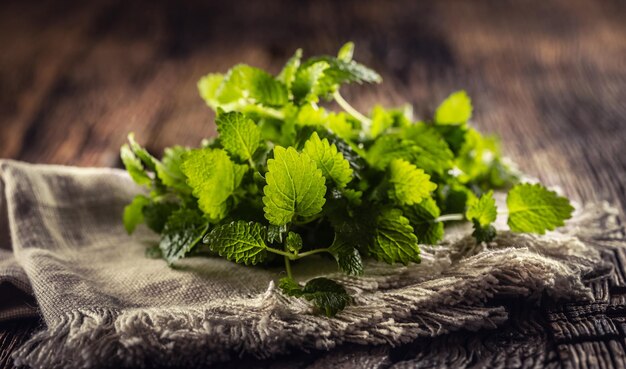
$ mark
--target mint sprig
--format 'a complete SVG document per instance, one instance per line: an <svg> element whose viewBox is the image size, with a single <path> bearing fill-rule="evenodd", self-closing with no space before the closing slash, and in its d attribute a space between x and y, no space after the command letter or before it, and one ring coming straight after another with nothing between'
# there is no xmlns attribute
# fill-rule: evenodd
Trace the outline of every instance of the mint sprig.
<svg viewBox="0 0 626 369"><path fill-rule="evenodd" d="M339 282L323 278L315 278L302 285L294 279L292 271L300 259L324 256L335 260L339 271L355 276L367 273L364 260L368 258L392 264L420 263L420 244L436 244L443 238L447 221L465 221L473 223L476 242L489 242L497 236L494 224L497 212L492 190L508 191L508 224L511 231L542 233L562 225L574 210L566 199L540 185L519 184L518 175L503 162L498 139L480 134L470 123L473 111L471 100L465 91L453 92L435 111L434 117L414 118L411 105L391 109L375 104L369 113L361 113L340 94L341 87L350 83L380 83L383 79L375 71L353 60L354 44L348 43L341 48L337 56L320 56L304 59L302 51L298 49L276 76L253 66L239 64L224 73L211 73L199 79L198 89L202 98L216 113L218 136L193 149L177 146L166 149L160 161L129 136L129 143L121 147L121 158L131 178L149 191L146 195L139 195L124 209L123 224L130 234L142 223L161 235L159 253L170 264L204 249L233 262L250 266L271 264L283 258L287 276L278 284L285 294L310 301L318 311L332 317L353 301ZM327 101L334 101L343 111L331 111L324 107Z"/></svg>

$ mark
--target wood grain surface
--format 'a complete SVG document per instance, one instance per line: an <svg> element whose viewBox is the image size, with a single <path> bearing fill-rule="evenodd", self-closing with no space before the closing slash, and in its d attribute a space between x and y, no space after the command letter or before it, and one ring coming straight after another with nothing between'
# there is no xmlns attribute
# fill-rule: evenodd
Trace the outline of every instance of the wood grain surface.
<svg viewBox="0 0 626 369"><path fill-rule="evenodd" d="M0 156L33 162L91 166L119 166L118 149L130 130L157 155L171 144L198 145L202 138L215 134L213 115L198 96L194 83L205 73L224 70L240 61L276 72L298 46L307 54L332 53L347 40L356 42L356 59L378 70L385 78L381 86L352 86L343 93L359 110L368 110L375 101L387 106L413 103L417 116L429 116L438 102L455 89L466 89L475 103L474 123L481 131L500 135L504 152L519 164L520 169L550 185L560 186L568 196L580 202L606 200L616 205L624 216L626 200L626 2L618 0L576 1L328 1L214 1L183 2L151 1L2 1L0 7ZM496 332L464 332L394 348L343 347L329 353L300 354L275 361L254 363L257 367L344 368L382 368L458 366L601 368L626 366L626 286L622 272L626 254L618 247L602 245L618 271L613 281L594 285L598 299L595 304L554 306L540 310L523 307L523 302L511 302L512 324ZM23 320L0 325L0 367L12 367L8 354L41 324L35 320ZM492 350L473 352L476 342L488 342ZM434 360L436 352L444 353L444 361Z"/></svg>

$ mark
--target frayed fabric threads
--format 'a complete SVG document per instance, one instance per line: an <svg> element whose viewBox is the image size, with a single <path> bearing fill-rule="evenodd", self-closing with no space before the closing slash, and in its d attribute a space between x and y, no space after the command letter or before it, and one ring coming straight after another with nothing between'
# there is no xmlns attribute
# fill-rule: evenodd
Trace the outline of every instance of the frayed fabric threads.
<svg viewBox="0 0 626 369"><path fill-rule="evenodd" d="M560 233L538 236L501 232L490 244L476 244L465 229L455 232L439 246L422 246L422 264L405 266L391 266L375 262L367 262L364 275L357 278L340 275L330 263L326 275L344 284L355 302L333 318L316 315L308 301L283 296L274 284L282 270L243 267L218 258L191 258L183 260L174 270L160 260L146 259L144 249L156 236L144 231L130 237L125 234L120 219L122 208L138 190L121 170L39 166L6 161L0 164L4 195L0 200L8 215L3 229L9 229L16 266L20 268L38 303L47 328L35 335L14 354L15 364L40 368L201 367L246 355L264 358L298 350L327 350L346 343L371 345L408 343L418 337L432 337L460 330L493 329L507 321L507 310L495 302L505 298L524 298L539 303L544 295L557 300L592 299L591 292L584 283L590 278L604 278L610 271L603 262L598 251L591 246L594 237L605 236L615 225L616 212L602 203L581 211ZM319 262L310 267L305 261L298 266L300 282L319 275Z"/></svg>

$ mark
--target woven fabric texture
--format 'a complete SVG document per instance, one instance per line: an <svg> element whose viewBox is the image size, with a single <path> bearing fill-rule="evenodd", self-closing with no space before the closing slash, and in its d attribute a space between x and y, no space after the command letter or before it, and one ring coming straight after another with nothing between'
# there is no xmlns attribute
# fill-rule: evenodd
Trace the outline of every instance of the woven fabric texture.
<svg viewBox="0 0 626 369"><path fill-rule="evenodd" d="M296 350L329 349L343 343L395 345L463 329L495 328L507 321L507 310L497 302L502 298L519 297L539 302L541 298L591 300L591 292L584 282L591 278L603 278L611 271L586 239L603 233L603 222L614 212L604 205L593 205L580 212L561 232L539 237L502 231L493 243L476 245L466 228L455 230L440 246L423 246L421 265L391 266L368 261L365 275L358 278L342 276L331 262L321 259L295 264L296 279L303 281L323 273L345 285L355 302L334 319L316 315L308 302L283 296L274 284L282 275L281 269L244 267L219 258L195 257L182 260L172 269L164 261L147 258L144 252L159 239L145 228L128 237L121 223L122 209L139 190L121 169L91 169L28 164L12 161L1 161L0 172L0 282L35 298L38 307L17 300L0 304L0 320L40 313L48 327L34 336L14 356L16 364L40 368L150 367L195 367L217 363L244 354L265 357Z"/></svg>

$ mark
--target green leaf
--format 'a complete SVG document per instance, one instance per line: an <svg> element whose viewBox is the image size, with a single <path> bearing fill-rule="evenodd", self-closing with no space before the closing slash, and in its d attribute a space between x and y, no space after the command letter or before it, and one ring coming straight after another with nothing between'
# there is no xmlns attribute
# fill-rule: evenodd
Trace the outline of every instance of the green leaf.
<svg viewBox="0 0 626 369"><path fill-rule="evenodd" d="M298 233L293 232L289 231L287 235L286 242L286 246L287 250L295 254L299 254L298 253L301 249L303 245L303 241L301 237Z"/></svg>
<svg viewBox="0 0 626 369"><path fill-rule="evenodd" d="M382 170L386 169L390 162L396 159L402 159L408 162L412 162L419 155L419 149L415 144L408 140L401 140L393 136L380 136L370 148L367 153L366 159L371 166L377 169Z"/></svg>
<svg viewBox="0 0 626 369"><path fill-rule="evenodd" d="M301 285L291 278L287 277L279 279L279 287L283 292L285 294L289 296L296 297L301 297L303 293Z"/></svg>
<svg viewBox="0 0 626 369"><path fill-rule="evenodd" d="M480 199L475 199L469 202L469 206L465 216L469 220L476 220L482 227L487 226L495 221L497 216L497 208L495 202L493 198L493 191L489 191L481 196Z"/></svg>
<svg viewBox="0 0 626 369"><path fill-rule="evenodd" d="M291 88L294 97L294 101L298 104L301 104L305 102L317 102L319 94L321 93L320 88L320 84L324 75L324 71L330 66L324 60L310 65L300 67L297 72Z"/></svg>
<svg viewBox="0 0 626 369"><path fill-rule="evenodd" d="M282 244L283 242L283 237L284 235L287 231L287 226L285 225L278 226L274 225L269 225L267 228L267 242L270 243L274 243L276 242Z"/></svg>
<svg viewBox="0 0 626 369"><path fill-rule="evenodd" d="M402 215L401 211L397 209L385 209L377 218L377 223L373 243L371 243L369 251L372 256L378 260L393 264L396 262L400 262L406 265L410 262L420 262L420 250L418 246L417 239L408 219Z"/></svg>
<svg viewBox="0 0 626 369"><path fill-rule="evenodd" d="M209 107L210 107L214 110L217 110L218 103L218 91L224 79L224 75L220 74L208 74L200 79L197 84L198 92L199 90L200 95Z"/></svg>
<svg viewBox="0 0 626 369"><path fill-rule="evenodd" d="M171 214L164 226L159 246L163 256L167 261L170 264L183 257L189 253L200 241L208 228L208 223L203 217L201 213L196 210L184 209L180 209Z"/></svg>
<svg viewBox="0 0 626 369"><path fill-rule="evenodd" d="M338 52L337 58L342 61L345 62L349 62L352 60L354 51L354 46L355 46L353 42L347 42L342 46Z"/></svg>
<svg viewBox="0 0 626 369"><path fill-rule="evenodd" d="M485 242L491 242L495 238L497 233L495 228L490 224L482 226L477 219L473 218L472 220L473 226L474 231L473 231L472 235L478 243Z"/></svg>
<svg viewBox="0 0 626 369"><path fill-rule="evenodd" d="M254 122L243 114L238 112L232 112L226 113L222 112L216 117L216 122L222 145L232 155L239 158L244 161L251 160L260 143L261 137L261 131Z"/></svg>
<svg viewBox="0 0 626 369"><path fill-rule="evenodd" d="M343 286L333 280L319 277L321 278L315 278L307 282L303 289L303 297L311 302L320 310L325 312L326 316L330 317L334 316L345 308L352 300Z"/></svg>
<svg viewBox="0 0 626 369"><path fill-rule="evenodd" d="M377 105L372 109L371 118L371 124L369 133L370 137L375 139L383 133L393 125L394 119L392 115L379 105Z"/></svg>
<svg viewBox="0 0 626 369"><path fill-rule="evenodd" d="M152 202L143 206L143 215L146 225L152 230L157 233L161 233L164 227L167 220L171 214L179 208L179 205L174 203L168 202Z"/></svg>
<svg viewBox="0 0 626 369"><path fill-rule="evenodd" d="M292 147L286 148L275 146L274 151L274 158L267 161L268 170L266 177L267 184L264 188L264 195L263 199L265 216L273 225L282 225L290 222L294 216L308 217L315 215L321 211L325 201L326 188L321 170L317 168L315 162L310 159L308 155L299 153Z"/></svg>
<svg viewBox="0 0 626 369"><path fill-rule="evenodd" d="M564 225L564 220L569 219L574 209L570 204L567 198L559 196L554 192L547 189L539 184L529 184L525 183L514 186L509 192L507 198L507 205L509 214L508 223L511 230L515 232L529 232L533 233L544 234L546 230L553 230L557 227Z"/></svg>
<svg viewBox="0 0 626 369"><path fill-rule="evenodd" d="M340 269L348 275L363 275L363 264L361 256L357 249L354 247L355 243L355 240L350 238L345 237L345 233L336 233L333 243L329 248L330 253L334 256Z"/></svg>
<svg viewBox="0 0 626 369"><path fill-rule="evenodd" d="M246 166L234 164L224 150L205 148L190 151L184 155L181 168L183 172L187 177L187 183L193 190L193 194L198 200L198 204L201 210L213 221L218 221L222 219L226 216L228 209L227 201L237 187L238 188L246 171Z"/></svg>
<svg viewBox="0 0 626 369"><path fill-rule="evenodd" d="M208 244L211 250L231 261L248 265L254 265L264 261L267 256L267 247L264 240L264 228L261 224L253 222L238 221L217 226L205 237L204 243Z"/></svg>
<svg viewBox="0 0 626 369"><path fill-rule="evenodd" d="M348 294L343 286L336 282L329 279L320 277L308 281L303 288L291 278L285 278L281 279L279 286L285 295L296 297L302 297L311 302L319 311L324 312L326 316L330 317L334 316L339 312L345 309L346 306L351 303L352 299Z"/></svg>
<svg viewBox="0 0 626 369"><path fill-rule="evenodd" d="M442 125L450 124L454 125L458 124L462 124L468 121L472 115L472 106L471 101L465 91L461 90L453 93L440 104L435 113L435 117L434 119L437 124L444 124Z"/></svg>
<svg viewBox="0 0 626 369"><path fill-rule="evenodd" d="M120 152L120 156L123 163L127 171L135 183L148 187L152 184L152 179L146 172L140 159L136 157L133 152L127 144L124 144L121 148Z"/></svg>
<svg viewBox="0 0 626 369"><path fill-rule="evenodd" d="M400 159L395 159L390 163L389 170L389 181L392 187L390 191L390 197L396 200L399 205L410 205L419 203L425 198L429 197L431 192L438 186L430 181L430 176L423 171L407 161Z"/></svg>
<svg viewBox="0 0 626 369"><path fill-rule="evenodd" d="M302 56L302 49L297 49L294 55L290 58L277 77L277 80L285 84L288 89L290 89L296 75L296 73L300 65Z"/></svg>
<svg viewBox="0 0 626 369"><path fill-rule="evenodd" d="M268 73L260 69L243 64L240 64L230 69L217 91L219 101L222 103L232 102L241 99L250 99L254 102L269 106L277 106L284 105L288 100L288 96L286 86Z"/></svg>
<svg viewBox="0 0 626 369"><path fill-rule="evenodd" d="M163 157L161 162L155 160L155 164L156 172L158 177L164 185L186 194L191 193L191 189L187 184L185 174L181 171L181 167L183 154L189 151L187 148L179 146L174 146L165 149Z"/></svg>
<svg viewBox="0 0 626 369"><path fill-rule="evenodd" d="M440 210L434 200L430 197L424 199L421 203L408 206L403 208L403 214L409 221L420 244L426 244L435 245L443 238L444 232L444 223L435 221L440 215Z"/></svg>
<svg viewBox="0 0 626 369"><path fill-rule="evenodd" d="M442 174L452 168L454 156L447 143L436 129L423 123L418 123L409 126L402 130L402 137L412 143L414 152L410 161L418 167L428 172Z"/></svg>
<svg viewBox="0 0 626 369"><path fill-rule="evenodd" d="M124 208L123 217L123 223L126 230L128 234L132 234L135 230L136 226L144 221L143 211L144 207L150 203L150 200L146 196L138 195L134 197L131 203Z"/></svg>
<svg viewBox="0 0 626 369"><path fill-rule="evenodd" d="M319 169L321 169L324 176L327 180L331 181L339 188L345 187L352 179L352 170L349 163L337 149L335 145L329 143L328 139L321 140L317 132L314 132L304 146L303 153L308 155L315 163Z"/></svg>
<svg viewBox="0 0 626 369"><path fill-rule="evenodd" d="M147 150L137 143L132 132L128 135L128 139L130 146L130 148L136 157L140 159L146 169L152 171L156 170L156 160Z"/></svg>

